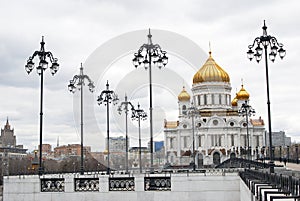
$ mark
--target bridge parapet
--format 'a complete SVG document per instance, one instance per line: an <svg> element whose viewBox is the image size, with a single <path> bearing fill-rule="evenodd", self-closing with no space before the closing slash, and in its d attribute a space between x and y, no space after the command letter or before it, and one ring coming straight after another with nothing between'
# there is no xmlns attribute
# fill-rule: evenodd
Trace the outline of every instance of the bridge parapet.
<svg viewBox="0 0 300 201"><path fill-rule="evenodd" d="M70 174L36 175L8 176L4 177L4 201L18 200L21 196L25 200L33 201L38 200L48 201L53 200L66 200L70 201L79 199L93 201L99 198L102 200L108 200L112 197L116 200L128 201L126 200L136 201L140 200L147 201L157 200L159 195L159 200L185 200L187 195L196 199L204 196L207 200L216 201L220 199L215 196L215 192L221 193L226 200L240 201L239 190L240 178L237 170L208 169L204 171L186 171L180 172L166 171L154 174L119 174L115 173L110 175L98 173L91 173L82 175L78 174Z"/></svg>

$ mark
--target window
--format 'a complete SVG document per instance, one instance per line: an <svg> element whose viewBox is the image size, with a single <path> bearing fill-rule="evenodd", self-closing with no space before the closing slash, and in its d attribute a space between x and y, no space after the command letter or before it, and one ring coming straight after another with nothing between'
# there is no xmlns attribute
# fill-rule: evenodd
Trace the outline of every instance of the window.
<svg viewBox="0 0 300 201"><path fill-rule="evenodd" d="M233 127L234 126L234 122L230 122L230 126Z"/></svg>
<svg viewBox="0 0 300 201"><path fill-rule="evenodd" d="M259 147L259 136L256 136L256 147Z"/></svg>
<svg viewBox="0 0 300 201"><path fill-rule="evenodd" d="M231 146L234 146L234 135L231 135Z"/></svg>
<svg viewBox="0 0 300 201"><path fill-rule="evenodd" d="M221 104L221 100L222 98L221 94L219 94L219 104Z"/></svg>
<svg viewBox="0 0 300 201"><path fill-rule="evenodd" d="M183 139L183 148L187 148L187 136L184 136Z"/></svg>
<svg viewBox="0 0 300 201"><path fill-rule="evenodd" d="M187 114L186 107L186 105L183 105L182 108L182 112L185 116Z"/></svg>
<svg viewBox="0 0 300 201"><path fill-rule="evenodd" d="M213 125L216 125L214 126L218 125L218 120L213 120Z"/></svg>
<svg viewBox="0 0 300 201"><path fill-rule="evenodd" d="M186 129L187 127L186 123L185 125L184 123L183 128Z"/></svg>
<svg viewBox="0 0 300 201"><path fill-rule="evenodd" d="M201 136L198 136L198 147L201 147L202 145L202 143Z"/></svg>
<svg viewBox="0 0 300 201"><path fill-rule="evenodd" d="M208 95L204 94L204 105L207 105L207 96Z"/></svg>
<svg viewBox="0 0 300 201"><path fill-rule="evenodd" d="M200 99L200 95L198 95L198 105L202 104L201 103Z"/></svg>
<svg viewBox="0 0 300 201"><path fill-rule="evenodd" d="M211 135L211 146L222 146L222 135L218 135L220 134L216 135Z"/></svg>
<svg viewBox="0 0 300 201"><path fill-rule="evenodd" d="M174 144L174 138L170 138L170 149L173 149L174 147L173 142Z"/></svg>
<svg viewBox="0 0 300 201"><path fill-rule="evenodd" d="M215 95L213 94L211 95L212 101L213 106L215 103Z"/></svg>

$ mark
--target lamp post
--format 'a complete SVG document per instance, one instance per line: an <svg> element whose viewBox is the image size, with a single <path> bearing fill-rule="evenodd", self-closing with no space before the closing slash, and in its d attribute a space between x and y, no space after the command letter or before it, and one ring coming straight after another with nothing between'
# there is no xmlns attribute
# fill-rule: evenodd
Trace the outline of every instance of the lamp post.
<svg viewBox="0 0 300 201"><path fill-rule="evenodd" d="M296 163L299 164L299 160L298 151L298 144L295 145L296 157Z"/></svg>
<svg viewBox="0 0 300 201"><path fill-rule="evenodd" d="M59 64L57 63L58 59L53 57L53 54L49 51L45 51L45 45L44 38L42 35L42 40L40 43L41 47L40 50L35 51L29 58L25 67L26 72L29 74L31 73L35 66L34 62L33 61L35 57L38 57L39 61L39 63L37 67L36 68L38 75L41 76L41 80L40 107L40 140L39 145L40 149L39 156L39 167L38 171L40 176L43 172L44 172L42 164L42 147L43 127L42 129L43 123L43 81L44 71L48 68L48 64L47 57L51 64L52 64L50 68L52 76L53 75L55 75L59 68Z"/></svg>
<svg viewBox="0 0 300 201"><path fill-rule="evenodd" d="M290 153L288 152L290 152L289 148L291 147L289 146L287 146L287 162L289 162L290 157Z"/></svg>
<svg viewBox="0 0 300 201"><path fill-rule="evenodd" d="M273 36L267 35L267 27L265 24L265 20L264 22L264 26L262 27L263 31L263 35L255 38L252 45L249 45L247 54L250 61L252 60L255 55L255 58L258 63L262 58L263 48L264 48L266 75L267 94L268 116L269 141L270 157L270 172L274 174L274 158L272 150L272 138L271 119L271 110L270 106L269 87L268 62L267 58L268 56L268 47L270 47L269 59L273 62L274 62L277 54L278 52L281 59L285 56L286 52L283 48L283 44L282 43L278 43L277 39ZM252 48L254 48L255 52L253 51Z"/></svg>
<svg viewBox="0 0 300 201"><path fill-rule="evenodd" d="M138 102L138 108L134 110L132 110L132 120L137 120L138 122L139 139L139 163L140 173L142 173L142 168L141 151L141 132L140 121L142 120L146 120L147 116L147 113L142 109L140 109L140 105Z"/></svg>
<svg viewBox="0 0 300 201"><path fill-rule="evenodd" d="M251 160L250 154L252 153L250 153L251 149L250 151L249 129L249 121L248 117L250 117L255 114L255 110L249 105L247 100L246 99L245 103L243 103L241 107L238 111L239 115L244 116L242 117L246 117L246 130L247 146L246 144L247 148L247 159L250 160Z"/></svg>
<svg viewBox="0 0 300 201"><path fill-rule="evenodd" d="M127 100L127 96L125 93L125 100L119 105L118 110L119 114L121 115L122 110L122 106L125 113L125 128L126 126L125 130L126 134L125 141L126 139L125 144L126 154L125 163L126 173L128 173L128 113L129 109L128 111L128 106L130 106L132 111L134 110L134 108L131 102Z"/></svg>
<svg viewBox="0 0 300 201"><path fill-rule="evenodd" d="M168 57L166 56L166 52L161 49L160 45L152 43L152 36L149 29L148 39L148 43L143 45L139 48L138 52L134 54L133 64L136 68L142 65L143 63L145 70L149 69L149 86L150 94L149 92L150 98L150 119L149 117L150 123L150 168L152 173L153 171L153 118L152 111L153 113L152 100L152 65L156 66L160 69L168 63Z"/></svg>
<svg viewBox="0 0 300 201"><path fill-rule="evenodd" d="M85 80L89 81L88 82L88 85L90 92L93 92L95 87L92 80L86 75L83 72L83 67L81 62L80 73L80 74L74 76L72 80L70 80L70 84L68 86L69 91L73 93L75 93L76 89L80 90L81 94L81 134L81 162L80 173L83 174L84 174L84 170L83 153L83 116L83 87L85 84Z"/></svg>
<svg viewBox="0 0 300 201"><path fill-rule="evenodd" d="M113 90L109 90L109 85L107 80L106 89L102 91L100 95L99 95L97 100L99 105L103 104L106 106L107 112L107 152L107 174L111 173L110 172L110 158L109 141L109 104L114 103L112 104L116 105L118 101L119 100L117 95Z"/></svg>
<svg viewBox="0 0 300 201"><path fill-rule="evenodd" d="M200 113L199 114L200 110L195 107L193 102L191 102L191 108L190 106L187 110L187 114L188 118L192 117L192 139L193 143L192 146L193 152L192 150L193 164L193 168L194 172L196 168L195 161L196 161L195 156L196 156L195 151L195 141L194 136L195 130L194 119L197 114L199 117Z"/></svg>

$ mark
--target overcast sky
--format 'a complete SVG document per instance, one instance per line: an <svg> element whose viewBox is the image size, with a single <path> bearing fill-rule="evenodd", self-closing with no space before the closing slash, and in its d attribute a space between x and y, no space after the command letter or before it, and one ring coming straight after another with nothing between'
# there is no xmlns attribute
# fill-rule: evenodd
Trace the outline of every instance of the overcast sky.
<svg viewBox="0 0 300 201"><path fill-rule="evenodd" d="M155 140L163 140L163 120L177 120L177 97L184 84L190 93L193 75L206 61L210 41L214 60L230 75L233 98L240 87L242 78L246 89L250 94L250 102L257 114L255 118L262 117L267 124L267 111L265 69L264 60L258 64L254 61L250 62L246 54L248 45L252 43L255 37L262 35L263 20L267 20L268 34L276 37L284 46L287 51L286 57L282 60L278 57L274 63L269 62L270 90L272 122L273 131L285 131L287 135L292 137L292 141L300 141L300 108L298 104L299 97L300 71L297 67L300 43L299 12L300 4L298 0L284 1L233 1L206 1L202 0L186 1L159 1L119 0L115 1L87 0L42 1L34 0L20 1L12 0L8 1L0 0L0 122L2 129L8 116L11 125L14 129L18 144L24 144L25 148L32 150L38 146L39 139L40 78L35 70L28 76L23 66L35 50L39 50L41 37L45 36L46 50L51 52L59 59L60 69L55 76L51 76L49 69L45 70L44 89L44 127L43 142L55 146L58 138L60 144L80 143L79 114L79 93L71 94L67 88L69 80L79 73L80 62L84 65L86 72L95 83L96 89L92 95L88 90L84 90L85 130L84 144L92 146L93 151L103 151L106 132L106 111L103 105L97 105L96 98L105 88L106 79L118 94L121 102L126 94L135 106L139 102L148 113L148 72L141 68L135 69L131 62L133 55L143 43L147 42L148 27L152 29L154 43L159 43L168 53L170 63L162 70L154 69L154 120ZM116 106L111 108L111 136L124 136L124 114L118 115ZM129 135L131 139L131 146L136 146L137 124L129 120ZM143 145L147 144L149 134L148 121L142 124Z"/></svg>

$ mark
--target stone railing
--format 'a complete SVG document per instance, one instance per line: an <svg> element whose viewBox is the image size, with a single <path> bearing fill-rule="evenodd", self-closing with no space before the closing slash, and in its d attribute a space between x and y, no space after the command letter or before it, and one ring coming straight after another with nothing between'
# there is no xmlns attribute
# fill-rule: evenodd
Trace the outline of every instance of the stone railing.
<svg viewBox="0 0 300 201"><path fill-rule="evenodd" d="M197 198L203 196L211 201L219 201L219 196L211 196L217 192L221 194L225 200L240 201L240 178L236 170L218 170L206 169L206 170L175 172L171 170L159 173L152 174L148 173L140 174L119 174L115 172L114 174L88 173L83 175L79 174L58 174L14 176L4 176L4 201L26 200L42 200L46 201L55 200L90 200L88 201L107 200L138 201L143 200L155 201L158 197L162 200L184 200L188 197Z"/></svg>
<svg viewBox="0 0 300 201"><path fill-rule="evenodd" d="M40 177L41 188L41 192L65 192L66 183L73 183L73 188L75 192L98 192L106 188L106 184L108 187L107 191L135 191L136 187L136 183L134 175L122 174L115 174L107 175L96 173L84 174L86 175L74 174L76 175L71 174L62 175L56 174L51 176L47 175ZM144 191L172 191L171 180L172 175L179 175L186 174L187 177L190 177L198 175L209 176L225 176L225 174L232 173L237 174L241 169L200 169L193 171L188 169L186 170L165 170L157 174L150 174L148 173L143 176L143 186ZM67 175L74 178L72 179L68 178L68 181L65 180L66 176Z"/></svg>

